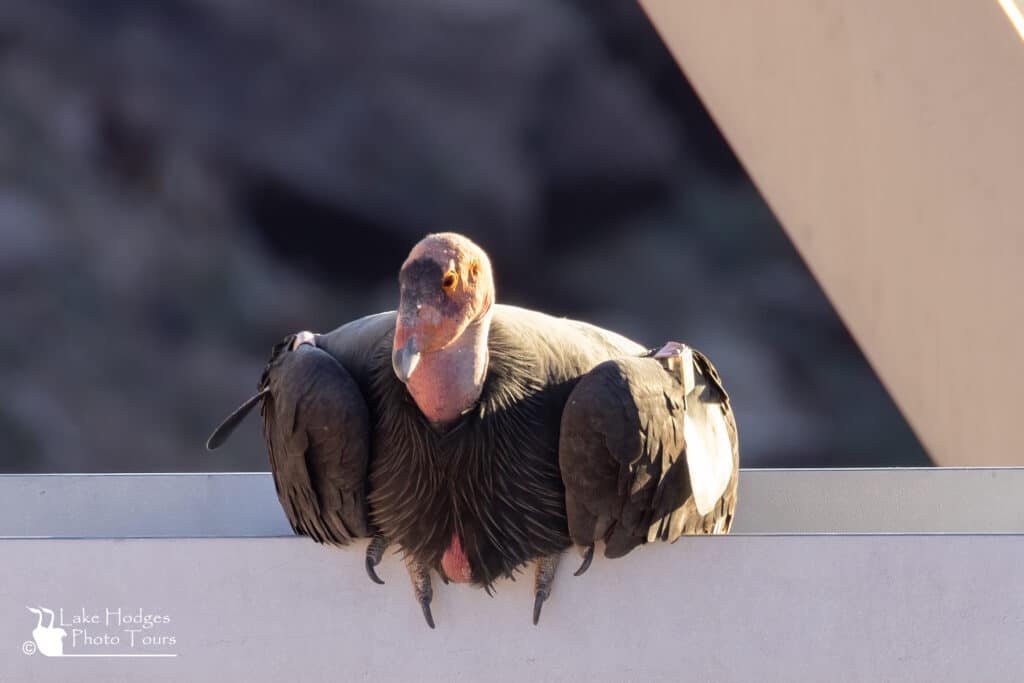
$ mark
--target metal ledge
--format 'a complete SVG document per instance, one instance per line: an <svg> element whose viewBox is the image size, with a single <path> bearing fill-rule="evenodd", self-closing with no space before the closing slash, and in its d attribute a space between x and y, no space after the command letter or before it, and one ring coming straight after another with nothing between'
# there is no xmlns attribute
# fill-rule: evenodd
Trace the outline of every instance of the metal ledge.
<svg viewBox="0 0 1024 683"><path fill-rule="evenodd" d="M744 470L741 474L735 534L869 533L1024 533L1024 468L923 468L917 469L811 470ZM278 537L291 535L268 473L226 473L222 474L0 475L0 537L105 538L157 537Z"/></svg>
<svg viewBox="0 0 1024 683"><path fill-rule="evenodd" d="M1024 624L1024 593L1017 589L1024 554L1024 469L911 469L907 470L752 470L742 472L736 534L726 537L693 537L640 548L621 560L598 559L583 578L572 577L575 557L564 561L539 627L530 625L532 579L500 582L493 600L477 589L435 584L436 631L426 629L399 558L389 553L379 571L389 585L373 586L362 571L362 546L339 551L291 536L267 473L170 475L33 475L0 477L0 546L4 572L0 598L0 681L410 680L690 680L739 681L1016 680L1024 662L1019 640ZM83 644L82 635L129 638L123 626L75 624L75 615L103 618L108 610L161 615L169 620L141 634L174 640L150 646ZM64 658L42 656L33 634L37 619L25 606L47 606L65 621Z"/></svg>
<svg viewBox="0 0 1024 683"><path fill-rule="evenodd" d="M2 540L4 579L0 587L0 681L159 681L540 680L748 681L1017 680L1023 663L1024 593L1019 589L1024 537L1014 535L686 537L675 544L643 547L619 561L597 560L584 578L570 575L576 562L564 562L538 628L530 625L531 579L500 583L495 599L467 586L435 586L436 631L426 629L398 558L389 555L381 569L388 586L373 586L363 574L361 553L328 550L302 539ZM170 618L151 633L174 636L173 658L145 659L117 658L59 659L20 654L36 622L24 606L40 604L70 614L140 609ZM100 655L112 648L84 648ZM108 629L88 626L97 635Z"/></svg>

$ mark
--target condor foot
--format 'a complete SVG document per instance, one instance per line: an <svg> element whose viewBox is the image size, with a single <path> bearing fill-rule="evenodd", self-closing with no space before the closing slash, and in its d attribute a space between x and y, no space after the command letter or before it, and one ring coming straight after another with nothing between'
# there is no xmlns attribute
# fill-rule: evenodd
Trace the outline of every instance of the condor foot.
<svg viewBox="0 0 1024 683"><path fill-rule="evenodd" d="M594 545L590 544L586 549L583 556L583 560L579 568L574 572L574 576L578 577L583 575L589 568L592 562L594 555Z"/></svg>
<svg viewBox="0 0 1024 683"><path fill-rule="evenodd" d="M535 577L535 599L533 611L533 624L538 625L543 603L550 597L553 581L556 573L560 558L560 554L556 554L544 557L538 560Z"/></svg>
<svg viewBox="0 0 1024 683"><path fill-rule="evenodd" d="M419 563L410 557L406 557L406 563L413 586L415 596L421 607L426 623L432 629L436 628L432 615L430 606L432 601L433 594L429 568Z"/></svg>
<svg viewBox="0 0 1024 683"><path fill-rule="evenodd" d="M382 535L378 533L372 539L366 550L365 563L366 572L371 580L375 583L381 585L385 583L377 574L375 570L376 566L381 562L385 551L388 545L387 541Z"/></svg>

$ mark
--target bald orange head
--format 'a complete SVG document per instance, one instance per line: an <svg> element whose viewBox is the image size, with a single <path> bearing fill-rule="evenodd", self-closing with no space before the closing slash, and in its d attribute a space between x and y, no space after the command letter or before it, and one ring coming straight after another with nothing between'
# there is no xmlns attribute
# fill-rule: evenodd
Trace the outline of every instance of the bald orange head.
<svg viewBox="0 0 1024 683"><path fill-rule="evenodd" d="M494 301L494 287L489 257L480 247L464 236L454 233L430 234L414 246L400 271L400 300L394 341L393 362L399 378L406 382L418 362L420 354L436 352L449 346L458 339L470 324L487 314Z"/></svg>

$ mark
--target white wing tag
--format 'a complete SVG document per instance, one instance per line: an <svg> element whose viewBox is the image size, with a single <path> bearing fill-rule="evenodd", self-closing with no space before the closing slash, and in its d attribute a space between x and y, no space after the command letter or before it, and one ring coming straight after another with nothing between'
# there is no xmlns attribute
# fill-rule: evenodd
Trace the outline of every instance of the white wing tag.
<svg viewBox="0 0 1024 683"><path fill-rule="evenodd" d="M733 469L733 453L723 409L717 404L703 403L697 395L687 395L684 422L684 433L687 463L695 504L699 514L704 515L712 510L727 488ZM692 356L684 367L693 372ZM692 389L692 385L683 384L688 389Z"/></svg>
<svg viewBox="0 0 1024 683"><path fill-rule="evenodd" d="M684 389L684 414L683 421L687 463L694 499L698 513L704 515L711 511L727 488L733 469L733 452L723 410L716 404L708 404L701 401L697 389L692 349L677 342L669 342L653 356L662 361L668 370L677 372Z"/></svg>
<svg viewBox="0 0 1024 683"><path fill-rule="evenodd" d="M732 449L722 411L713 404L707 412L703 430L688 413L684 420L684 437L686 441L686 457L696 508L701 515L705 515L712 510L725 491L731 476L733 467ZM699 402L691 400L691 405Z"/></svg>

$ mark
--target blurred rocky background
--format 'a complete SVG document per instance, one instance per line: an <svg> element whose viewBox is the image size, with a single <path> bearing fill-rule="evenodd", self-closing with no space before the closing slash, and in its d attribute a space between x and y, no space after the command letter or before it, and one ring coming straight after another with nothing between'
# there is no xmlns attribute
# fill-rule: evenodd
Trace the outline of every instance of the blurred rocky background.
<svg viewBox="0 0 1024 683"><path fill-rule="evenodd" d="M470 234L494 255L500 299L610 326L652 346L671 338L689 342L713 356L734 398L746 466L837 466L929 464L927 457L643 15L631 0L604 2L347 0L333 3L275 0L4 0L0 5L0 409L0 463L6 472L266 470L256 419L248 422L228 448L209 455L201 447L211 428L252 391L271 344L294 329L327 330L352 318L395 306L397 269L410 246L426 232L452 228Z"/></svg>

